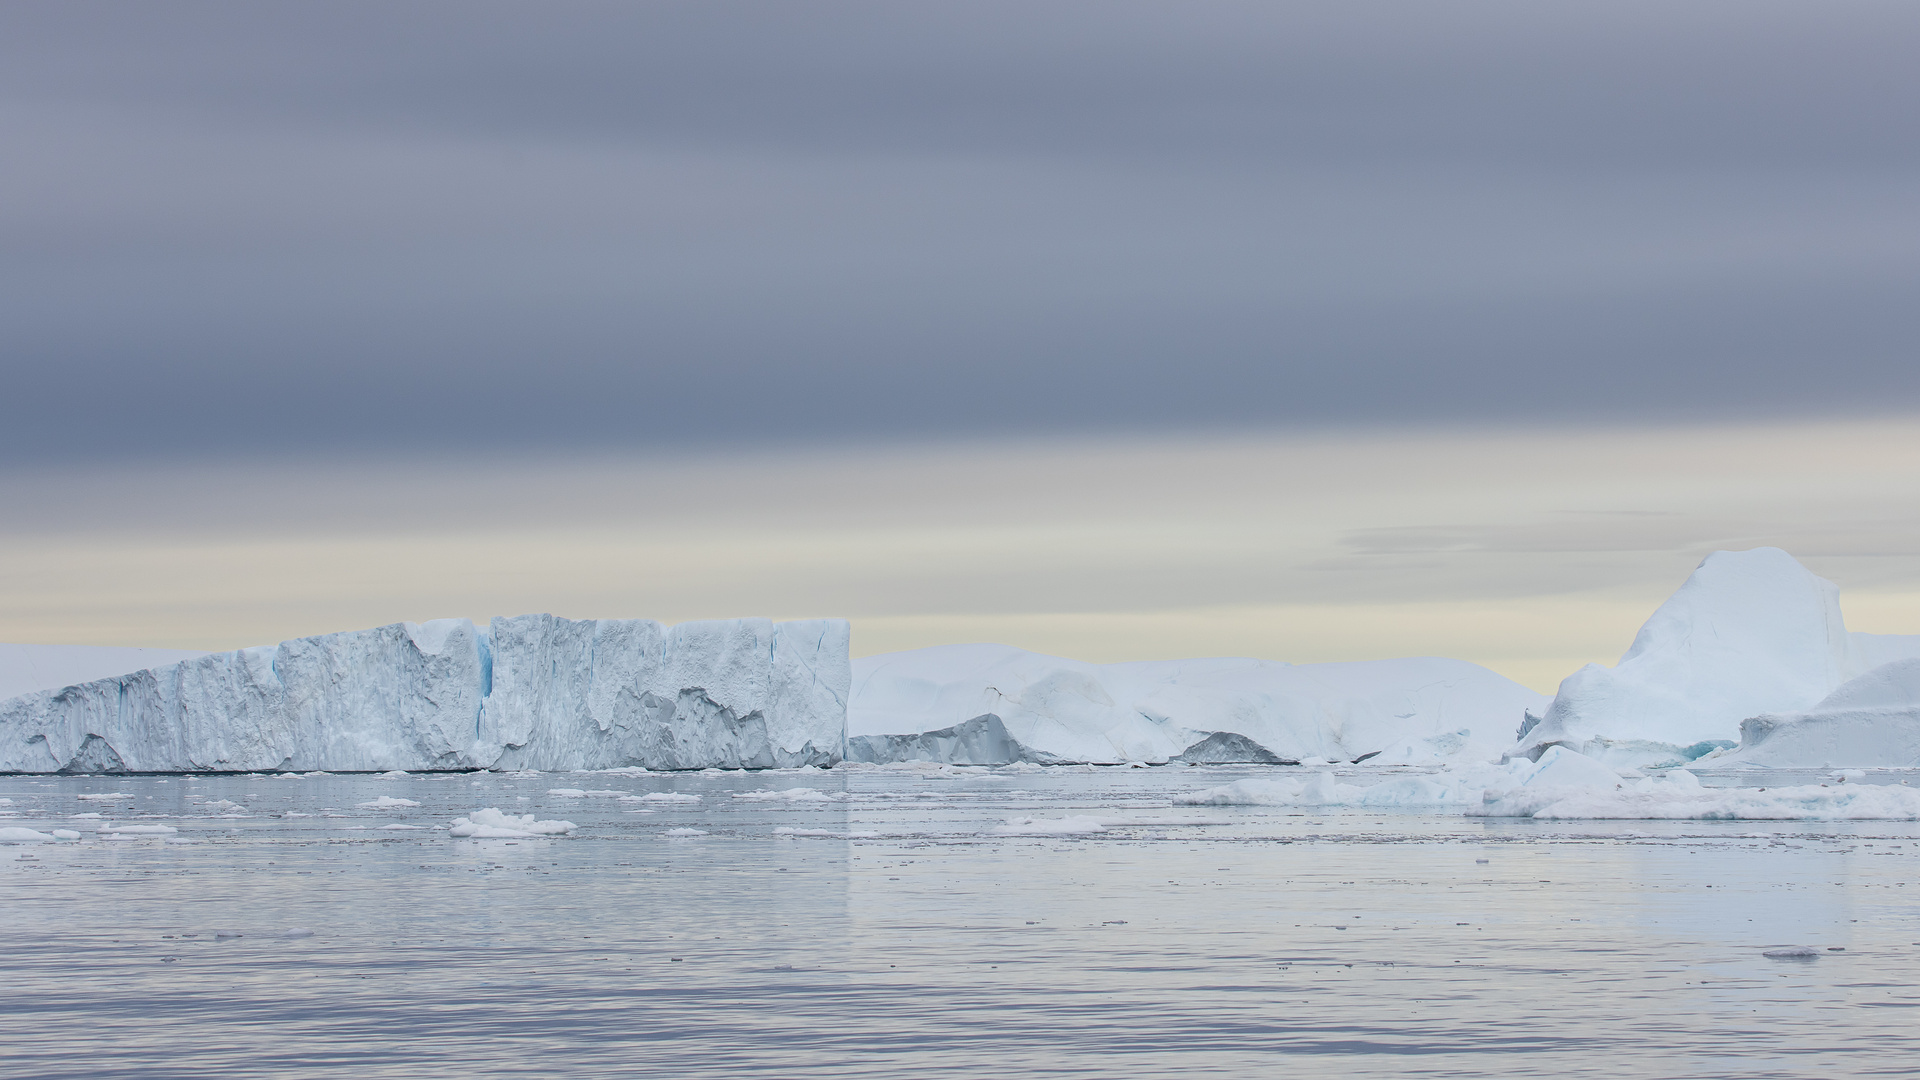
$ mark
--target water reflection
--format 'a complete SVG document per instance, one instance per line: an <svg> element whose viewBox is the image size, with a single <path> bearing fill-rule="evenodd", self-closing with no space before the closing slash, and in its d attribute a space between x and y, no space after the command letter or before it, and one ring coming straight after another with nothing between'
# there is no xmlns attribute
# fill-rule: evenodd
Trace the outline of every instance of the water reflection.
<svg viewBox="0 0 1920 1080"><path fill-rule="evenodd" d="M0 847L0 910L7 914L8 1074L27 1076L315 1075L979 1076L990 1071L1075 1077L1198 1075L1503 1076L1854 1075L1914 1051L1916 828L1910 824L1487 821L1374 811L1169 806L1167 795L1258 771L1160 769L934 776L881 772L642 776L0 778L6 825L85 830L83 842ZM433 828L482 806L580 825L561 839L457 840ZM1007 821L1089 818L1101 832L1000 834ZM112 840L91 831L103 822L165 824L177 832ZM1789 964L1761 954L1784 943L1817 948L1819 959Z"/></svg>

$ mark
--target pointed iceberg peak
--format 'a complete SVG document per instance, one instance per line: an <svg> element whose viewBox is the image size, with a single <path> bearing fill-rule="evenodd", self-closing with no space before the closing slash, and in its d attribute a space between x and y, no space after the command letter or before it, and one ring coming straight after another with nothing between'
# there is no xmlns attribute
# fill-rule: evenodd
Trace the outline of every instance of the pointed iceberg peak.
<svg viewBox="0 0 1920 1080"><path fill-rule="evenodd" d="M1857 647L1845 629L1836 585L1810 572L1785 551L1771 547L1710 554L1675 593L1653 613L1615 668L1589 665L1564 680L1543 722L1526 735L1519 749L1534 757L1553 744L1654 765L1657 758L1683 760L1737 739L1741 720L1762 713L1808 709L1860 669Z"/></svg>

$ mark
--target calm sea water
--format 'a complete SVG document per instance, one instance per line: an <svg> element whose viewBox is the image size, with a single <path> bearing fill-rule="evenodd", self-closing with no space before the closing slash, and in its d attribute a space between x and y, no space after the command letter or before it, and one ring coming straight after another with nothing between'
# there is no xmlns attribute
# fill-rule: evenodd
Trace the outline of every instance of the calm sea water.
<svg viewBox="0 0 1920 1080"><path fill-rule="evenodd" d="M0 846L0 1074L10 1077L930 1077L1803 1077L1914 1076L1920 1052L1920 828L1911 823L1533 823L1405 813L1170 806L1167 796L1263 771L1220 767L933 776L888 772L651 775L0 778L0 825L88 830L82 842ZM456 839L431 827L487 806L579 823L574 836L518 840ZM1008 821L1097 817L1106 831L1081 835L1002 835ZM699 794L699 802L654 805L548 794L554 789ZM102 840L100 823L171 825L174 834ZM798 786L819 793L799 801L734 797ZM1762 952L1786 945L1814 948L1815 959L1769 960ZM420 807L361 808L385 795Z"/></svg>

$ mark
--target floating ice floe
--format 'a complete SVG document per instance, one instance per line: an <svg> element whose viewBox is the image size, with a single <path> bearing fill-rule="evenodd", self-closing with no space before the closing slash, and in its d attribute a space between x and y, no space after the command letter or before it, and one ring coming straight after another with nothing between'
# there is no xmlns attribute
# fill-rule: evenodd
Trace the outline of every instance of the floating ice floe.
<svg viewBox="0 0 1920 1080"><path fill-rule="evenodd" d="M553 820L539 821L532 815L515 816L507 814L497 808L486 808L474 811L470 816L455 818L449 831L453 837L492 839L566 835L579 828L574 822Z"/></svg>
<svg viewBox="0 0 1920 1080"><path fill-rule="evenodd" d="M1074 835L1100 833L1107 830L1099 819L1087 816L1068 816L1057 819L1048 819L1028 817L1015 818L993 829L993 833L1001 835Z"/></svg>
<svg viewBox="0 0 1920 1080"><path fill-rule="evenodd" d="M357 804L362 809L408 808L417 807L421 805L418 801L402 798L398 798L382 795L375 799Z"/></svg>
<svg viewBox="0 0 1920 1080"><path fill-rule="evenodd" d="M631 793L615 790L589 790L566 788L558 789L548 789L547 794L551 796L566 798L580 798L601 797L622 798Z"/></svg>
<svg viewBox="0 0 1920 1080"><path fill-rule="evenodd" d="M641 795L623 794L619 796L619 802L652 804L661 803L692 803L701 801L701 796L694 794L689 794L665 792L655 792Z"/></svg>
<svg viewBox="0 0 1920 1080"><path fill-rule="evenodd" d="M797 787L778 791L760 790L732 794L733 799L768 802L823 802L844 800L848 797L845 792L826 793L813 788Z"/></svg>
<svg viewBox="0 0 1920 1080"><path fill-rule="evenodd" d="M0 827L0 843L28 843L49 842L56 839L55 835L30 828L15 826Z"/></svg>
<svg viewBox="0 0 1920 1080"><path fill-rule="evenodd" d="M163 836L177 834L178 828L162 824L140 824L112 825L100 826L99 832L104 833L128 836L154 835Z"/></svg>
<svg viewBox="0 0 1920 1080"><path fill-rule="evenodd" d="M704 836L709 834L704 830L686 827L678 827L672 829L666 830L663 835L671 837L683 837Z"/></svg>
<svg viewBox="0 0 1920 1080"><path fill-rule="evenodd" d="M1550 819L1683 820L1920 820L1920 792L1909 787L1852 783L1760 788L1716 788L1704 786L1691 771L1675 769L1648 776L1623 776L1607 765L1559 746L1547 748L1540 760L1461 768L1449 773L1395 778L1371 784L1342 783L1329 771L1307 778L1249 779L1172 798L1179 805L1321 806L1441 808L1471 816Z"/></svg>
<svg viewBox="0 0 1920 1080"><path fill-rule="evenodd" d="M773 832L776 836L845 839L859 839L876 838L881 835L879 832L858 830L846 831L838 831L822 829L811 829L782 826L774 828Z"/></svg>

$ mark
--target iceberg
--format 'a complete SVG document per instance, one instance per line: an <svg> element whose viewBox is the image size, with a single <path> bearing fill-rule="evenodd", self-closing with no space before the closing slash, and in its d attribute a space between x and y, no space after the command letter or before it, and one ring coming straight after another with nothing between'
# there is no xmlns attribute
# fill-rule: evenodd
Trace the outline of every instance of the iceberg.
<svg viewBox="0 0 1920 1080"><path fill-rule="evenodd" d="M1547 698L1475 664L1435 658L1302 665L1234 658L1095 665L999 645L951 645L856 659L848 711L848 760L880 764L919 760L972 765L1205 762L1296 763L1313 759L1351 761L1391 750L1412 760L1433 760L1461 753L1493 758L1510 742L1512 726Z"/></svg>
<svg viewBox="0 0 1920 1080"><path fill-rule="evenodd" d="M1890 660L1920 656L1920 637L1848 633L1841 613L1836 586L1804 569L1790 554L1776 548L1709 554L1677 592L1656 610L1614 668L1589 664L1565 679L1540 720L1525 725L1511 754L1537 758L1551 746L1565 746L1613 764L1641 767L1682 764L1734 746L1743 720L1764 714L1807 710L1852 678Z"/></svg>
<svg viewBox="0 0 1920 1080"><path fill-rule="evenodd" d="M1882 665L1846 683L1805 712L1763 714L1741 721L1739 747L1711 760L1712 767L1835 768L1920 768L1920 659L1905 659Z"/></svg>
<svg viewBox="0 0 1920 1080"><path fill-rule="evenodd" d="M648 620L569 620L544 614L493 619L485 630L464 619L400 624L203 656L0 701L0 771L32 773L247 771L411 771L480 768L557 770L638 767L661 769L798 767L833 763L842 757L850 672L846 621L737 619L664 626Z"/></svg>

